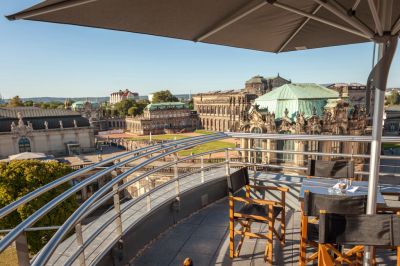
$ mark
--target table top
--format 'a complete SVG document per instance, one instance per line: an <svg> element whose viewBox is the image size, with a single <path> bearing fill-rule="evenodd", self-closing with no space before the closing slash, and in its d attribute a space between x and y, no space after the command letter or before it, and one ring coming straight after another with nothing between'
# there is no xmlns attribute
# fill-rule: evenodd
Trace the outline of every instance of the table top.
<svg viewBox="0 0 400 266"><path fill-rule="evenodd" d="M308 179L303 179L303 181L299 195L299 200L303 200L304 196L304 190L308 190L313 193L316 193L326 195L331 195L327 190L332 187L339 181L338 179L322 178L310 178ZM368 195L368 181L353 181L351 186L358 186L357 191L353 192L345 192L347 193L342 195L349 196ZM377 204L385 204L385 201L379 188L377 191Z"/></svg>

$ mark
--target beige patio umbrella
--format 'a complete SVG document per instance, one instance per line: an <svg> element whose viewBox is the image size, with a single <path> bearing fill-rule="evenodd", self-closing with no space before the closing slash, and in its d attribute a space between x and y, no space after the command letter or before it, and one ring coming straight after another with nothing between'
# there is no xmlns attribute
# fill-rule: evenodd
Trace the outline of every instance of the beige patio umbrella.
<svg viewBox="0 0 400 266"><path fill-rule="evenodd" d="M272 52L281 52L367 42L379 43L379 60L368 78L369 88L375 89L369 183L368 214L374 214L378 180L382 130L382 119L384 103L384 95L389 70L397 44L400 28L400 0L252 0L132 0L47 0L30 8L7 17L9 20L23 19L77 25L147 34L221 45ZM43 254L52 250L51 240L34 262L40 265Z"/></svg>

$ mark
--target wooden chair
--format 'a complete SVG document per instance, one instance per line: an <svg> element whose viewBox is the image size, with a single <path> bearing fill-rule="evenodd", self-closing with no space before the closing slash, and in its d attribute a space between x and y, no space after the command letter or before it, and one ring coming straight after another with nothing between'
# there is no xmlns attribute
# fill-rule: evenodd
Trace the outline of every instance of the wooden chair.
<svg viewBox="0 0 400 266"><path fill-rule="evenodd" d="M362 261L362 253L365 246L385 247L383 248L393 247L397 249L397 266L400 266L400 214L383 214L369 215L363 214L359 215L347 214L338 214L328 213L322 209L320 213L318 255L318 265L323 266L332 266L345 263L351 265L361 265ZM346 245L352 245L354 247L344 252L336 248L333 244Z"/></svg>
<svg viewBox="0 0 400 266"><path fill-rule="evenodd" d="M354 161L342 161L344 160L336 161L330 161L320 160L308 159L308 165L306 174L307 178L315 177L319 177L338 178L336 179L343 178L354 178Z"/></svg>
<svg viewBox="0 0 400 266"><path fill-rule="evenodd" d="M320 210L327 210L328 212L346 214L361 214L365 213L367 204L367 195L357 196L349 196L327 195L316 194L309 191L304 191L304 198L301 216L300 247L300 252L299 265L303 266L312 261L317 260L318 256L318 252L314 252L311 256L307 257L307 246L318 248L319 227L318 215L319 217Z"/></svg>
<svg viewBox="0 0 400 266"><path fill-rule="evenodd" d="M268 242L265 249L264 260L272 264L273 260L273 240L274 234L280 241L281 245L284 245L285 241L285 193L289 191L287 188L271 186L260 186L250 185L247 166L233 173L228 177L229 201L229 214L230 220L229 224L230 234L230 258L238 257L244 240L246 237L251 238L256 238L267 239ZM280 200L276 201L254 198L251 197L251 189L257 190L280 191ZM251 232L251 224L255 222L268 224L268 230L266 234L255 233ZM235 234L241 235L236 251L234 240ZM279 234L274 227L276 219L280 223L281 229ZM239 202L244 203L240 209L235 210L234 202ZM235 195L245 187L245 197L237 196ZM242 226L240 230L235 230L235 220Z"/></svg>

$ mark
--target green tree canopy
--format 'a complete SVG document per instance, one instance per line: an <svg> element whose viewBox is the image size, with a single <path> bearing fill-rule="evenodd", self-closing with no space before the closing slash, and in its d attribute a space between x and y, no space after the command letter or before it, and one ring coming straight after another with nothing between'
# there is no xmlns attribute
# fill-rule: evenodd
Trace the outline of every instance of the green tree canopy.
<svg viewBox="0 0 400 266"><path fill-rule="evenodd" d="M138 106L133 106L129 108L128 111L128 115L132 115L130 116L134 115L137 115L138 108L136 107Z"/></svg>
<svg viewBox="0 0 400 266"><path fill-rule="evenodd" d="M54 161L44 162L36 160L16 160L9 163L0 163L0 206L1 208L7 205L26 194L73 171L68 165ZM15 211L0 220L0 229L9 229L14 227L52 199L71 187L66 183L47 192L26 204L20 207ZM35 227L61 225L73 212L78 206L75 197L70 197L34 224ZM31 253L35 253L39 251L51 237L55 231L36 231L27 233L29 248Z"/></svg>
<svg viewBox="0 0 400 266"><path fill-rule="evenodd" d="M136 103L135 101L130 99L126 99L119 102L114 105L114 110L117 111L118 114L122 116L126 116L128 113L129 108L133 107Z"/></svg>
<svg viewBox="0 0 400 266"><path fill-rule="evenodd" d="M400 95L398 91L397 90L393 90L389 96L388 95L387 100L388 104L392 105L396 105L400 103Z"/></svg>
<svg viewBox="0 0 400 266"><path fill-rule="evenodd" d="M8 107L17 107L24 106L24 104L18 95L16 96L15 96L11 99L10 99L8 103Z"/></svg>
<svg viewBox="0 0 400 266"><path fill-rule="evenodd" d="M177 102L179 101L177 97L173 96L172 93L168 90L163 90L158 92L157 92L153 94L152 103L172 102Z"/></svg>
<svg viewBox="0 0 400 266"><path fill-rule="evenodd" d="M34 102L31 100L27 100L29 101L24 101L24 106L30 107L34 105Z"/></svg>

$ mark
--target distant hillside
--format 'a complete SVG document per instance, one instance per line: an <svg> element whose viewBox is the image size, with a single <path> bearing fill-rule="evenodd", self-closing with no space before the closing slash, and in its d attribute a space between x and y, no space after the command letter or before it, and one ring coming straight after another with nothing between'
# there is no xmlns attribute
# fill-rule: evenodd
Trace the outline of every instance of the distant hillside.
<svg viewBox="0 0 400 266"><path fill-rule="evenodd" d="M64 102L66 98L64 97L34 97L32 98L20 98L24 101L43 102L47 103L48 102ZM68 98L71 99L73 101L85 101L87 98L89 101L100 102L104 102L109 100L109 97L74 97L72 98Z"/></svg>

